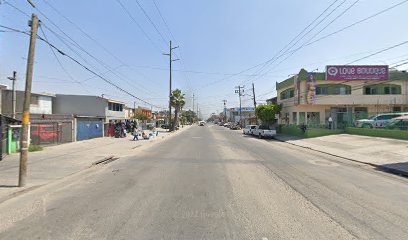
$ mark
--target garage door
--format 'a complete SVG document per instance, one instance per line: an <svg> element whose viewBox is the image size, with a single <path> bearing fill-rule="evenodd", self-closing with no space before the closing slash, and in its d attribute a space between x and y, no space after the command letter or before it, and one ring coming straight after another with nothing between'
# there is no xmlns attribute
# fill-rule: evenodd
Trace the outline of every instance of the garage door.
<svg viewBox="0 0 408 240"><path fill-rule="evenodd" d="M79 119L78 117L77 122L77 141L85 140L100 137L104 136L103 135L103 124L102 120L98 119Z"/></svg>

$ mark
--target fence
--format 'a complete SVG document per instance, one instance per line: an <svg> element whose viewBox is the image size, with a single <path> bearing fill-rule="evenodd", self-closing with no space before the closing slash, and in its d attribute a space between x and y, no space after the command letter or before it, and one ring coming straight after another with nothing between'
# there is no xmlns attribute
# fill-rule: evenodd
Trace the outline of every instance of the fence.
<svg viewBox="0 0 408 240"><path fill-rule="evenodd" d="M44 121L40 122L32 123L30 129L31 144L36 145L47 145L60 144L69 142L73 142L72 129L72 121L62 121L58 122L52 121L48 122Z"/></svg>
<svg viewBox="0 0 408 240"><path fill-rule="evenodd" d="M324 121L324 125L320 115L320 114L305 112L299 114L299 120L300 124L306 123L307 128L322 129L329 129L328 116L332 116L332 129L344 129L347 127L362 127L362 123L358 120L370 120L363 126L370 128L372 127L377 128L377 127L381 128L386 126L393 118L404 115L408 115L408 112L331 112L326 112ZM285 124L288 126L290 124Z"/></svg>

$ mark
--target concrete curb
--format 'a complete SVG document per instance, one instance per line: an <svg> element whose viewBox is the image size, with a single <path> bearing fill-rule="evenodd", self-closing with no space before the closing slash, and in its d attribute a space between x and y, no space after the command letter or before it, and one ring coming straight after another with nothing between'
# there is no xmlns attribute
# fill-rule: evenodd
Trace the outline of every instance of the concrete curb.
<svg viewBox="0 0 408 240"><path fill-rule="evenodd" d="M306 149L321 153L340 158L354 162L371 166L376 168L385 172L387 172L401 176L408 177L408 172L393 168L388 167L381 165L373 163L369 163L354 159L346 157L331 153L316 149L309 147L307 147L290 142L284 141L286 140L279 139L279 137L275 137L274 139L280 142L281 142Z"/></svg>

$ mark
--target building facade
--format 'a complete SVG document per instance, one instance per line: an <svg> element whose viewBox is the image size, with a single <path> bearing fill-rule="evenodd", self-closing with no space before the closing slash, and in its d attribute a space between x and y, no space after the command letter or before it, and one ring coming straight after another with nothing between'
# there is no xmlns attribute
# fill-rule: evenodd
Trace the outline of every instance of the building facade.
<svg viewBox="0 0 408 240"><path fill-rule="evenodd" d="M241 109L238 107L234 108L232 108L228 109L227 114L228 118L230 122L241 123L242 127L243 126L251 124L256 124L255 108L253 107L242 107Z"/></svg>
<svg viewBox="0 0 408 240"><path fill-rule="evenodd" d="M55 99L53 108L53 112L57 114L67 114L77 116L88 116L96 118L103 118L105 123L116 121L122 121L126 119L125 114L125 103L116 100L104 98L98 96L76 95L71 95L57 94Z"/></svg>
<svg viewBox="0 0 408 240"><path fill-rule="evenodd" d="M341 81L337 80L328 80L325 72L314 73L312 74L303 69L296 75L281 82L276 84L277 96L277 100L278 104L282 104L282 109L279 120L280 124L293 124L295 125L306 124L310 126L321 126L327 124L328 118L331 116L336 127L341 128L341 127L353 125L356 120L370 117L380 113L389 112L408 112L408 73L399 71L389 71L388 75L385 79L353 79Z"/></svg>
<svg viewBox="0 0 408 240"><path fill-rule="evenodd" d="M55 99L55 94L41 93L32 93L31 95L30 114L52 114L53 102L54 97ZM1 104L2 114L9 116L13 115L12 114L13 99L12 98L12 90L8 89L2 89L1 99L2 97ZM24 91L16 91L16 116L22 115L24 100Z"/></svg>
<svg viewBox="0 0 408 240"><path fill-rule="evenodd" d="M386 80L370 79L355 79L342 81L336 80L328 80L326 72L314 73L312 74L303 69L298 74L281 82L276 84L277 96L277 100L278 104L282 104L282 109L279 120L280 124L293 124L295 125L306 124L310 126L321 126L327 124L328 118L331 116L334 122L335 127L340 128L347 126L353 125L356 120L370 117L385 112L408 112L408 73L399 71L390 71Z"/></svg>

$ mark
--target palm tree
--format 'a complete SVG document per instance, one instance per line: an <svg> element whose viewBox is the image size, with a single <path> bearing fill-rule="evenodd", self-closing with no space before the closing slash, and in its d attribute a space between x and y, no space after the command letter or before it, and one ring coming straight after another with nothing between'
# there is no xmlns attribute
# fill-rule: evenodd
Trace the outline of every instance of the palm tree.
<svg viewBox="0 0 408 240"><path fill-rule="evenodd" d="M184 105L185 105L185 94L182 93L180 89L175 89L172 93L170 99L171 106L174 107L175 111L175 116L173 122L170 127L170 130L174 130L174 127L178 125L178 117L179 113Z"/></svg>

